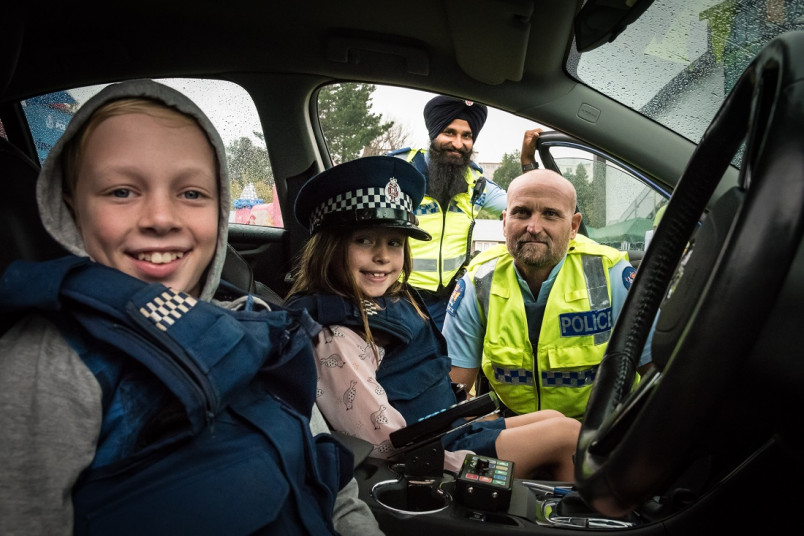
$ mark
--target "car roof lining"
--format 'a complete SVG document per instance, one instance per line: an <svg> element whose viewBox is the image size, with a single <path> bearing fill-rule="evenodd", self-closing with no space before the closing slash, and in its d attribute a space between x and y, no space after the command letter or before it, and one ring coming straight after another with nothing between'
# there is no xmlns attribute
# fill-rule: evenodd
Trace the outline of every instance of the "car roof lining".
<svg viewBox="0 0 804 536"><path fill-rule="evenodd" d="M283 93L269 86L272 80L284 86L296 84L309 98L319 85L332 81L352 81L391 85L467 98L537 122L548 127L570 130L582 140L611 149L617 156L641 169L647 164L666 166L665 181L675 180L693 145L680 140L673 144L674 160L657 159L655 148L634 146L633 139L651 140L650 132L663 128L644 119L629 127L646 131L635 138L623 132L624 117L632 117L633 111L579 84L563 68L573 48L572 37L560 32L571 24L583 2L560 0L414 0L395 10L398 16L377 16L374 1L356 0L346 9L336 3L313 0L274 4L235 0L219 5L202 5L184 0L163 4L152 0L144 0L132 5L111 4L100 10L61 10L56 14L42 5L26 5L24 33L16 70L0 100L10 102L43 93L140 77L157 78L196 77L225 79L244 85L255 101L263 99L267 90L275 97ZM279 111L258 104L259 113L277 116L261 118L267 138L275 128L293 133L294 153L304 152L303 162L283 157L281 148L271 154L276 170L284 176L296 175L320 158L308 122L310 101L299 103L297 94L291 108ZM455 25L477 9L487 12L497 10L502 14L480 23L468 18L469 29ZM577 115L582 103L600 109L600 121L591 124ZM513 25L518 25L514 44L496 40ZM481 57L487 67L479 74L468 61ZM236 28L221 37L219 28ZM303 105L305 117L290 117L299 111Z"/></svg>
<svg viewBox="0 0 804 536"><path fill-rule="evenodd" d="M215 21L193 15L196 3L183 0L166 4L146 0L130 5L111 4L96 10L62 10L58 17L41 17L41 6L31 6L25 14L19 66L9 84L4 98L24 98L33 94L111 81L134 77L195 76L236 71L310 72L336 76L356 76L362 73L386 76L398 84L427 85L435 88L458 80L466 89L468 97L477 98L476 92L512 80L542 76L563 62L568 44L556 32L574 15L579 3L562 0L451 0L433 1L413 0L399 10L399 17L374 17L369 8L374 2L361 2L346 11L335 2L303 1L274 5L235 0L222 4ZM370 34L380 35L387 50L389 40L408 52L408 66L397 61L385 66L364 56L352 62L332 61L336 42L346 39L370 41ZM236 27L241 31L225 40L215 38L216 29L222 25ZM239 3L248 2L249 20L239 20ZM523 21L533 12L551 12L550 20L533 17ZM427 75L410 65L413 58L413 65L429 64ZM146 38L151 32L160 36L159 42ZM314 19L306 16L312 8L319 13ZM476 10L482 10L483 24L479 25ZM53 61L53 52L58 50L58 61ZM482 69L471 64L480 59ZM98 63L103 65L104 74L99 74ZM167 27L175 19L183 22Z"/></svg>

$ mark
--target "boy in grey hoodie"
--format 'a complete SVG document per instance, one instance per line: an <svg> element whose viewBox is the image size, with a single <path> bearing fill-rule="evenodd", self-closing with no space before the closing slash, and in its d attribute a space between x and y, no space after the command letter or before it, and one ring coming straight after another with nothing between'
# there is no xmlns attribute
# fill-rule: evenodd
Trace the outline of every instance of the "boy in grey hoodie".
<svg viewBox="0 0 804 536"><path fill-rule="evenodd" d="M85 257L147 283L160 283L189 303L211 301L218 285L226 254L227 226L230 198L224 146L214 127L200 109L181 93L148 79L110 85L85 104L74 117L44 165L36 187L40 214L47 231L74 256ZM121 384L136 386L137 395L121 395L102 382L105 364L102 352L88 352L69 337L69 325L48 314L30 314L0 338L0 430L0 534L71 534L80 521L74 518L73 498L88 470L102 464L102 458L117 462L136 452L143 440L141 432L174 401L157 380L138 368L136 381ZM338 493L333 512L312 510L322 523L342 534L381 534L368 506L357 498L357 487L353 477ZM305 480L316 480L309 466L291 468L297 475L274 472L274 482L258 483L256 487L303 489ZM179 525L200 518L198 511L178 498L179 510L159 513ZM223 478L208 494L231 498L243 492L244 483ZM141 418L127 423L129 430L108 421L119 395L126 402L116 407L124 421L128 413L141 413ZM317 525L310 520L310 508L295 514L298 534ZM310 423L313 435L328 431L323 420L312 405ZM290 499L279 498L264 519L293 508ZM116 436L124 446L109 446L107 434ZM311 438L301 434L298 440L309 446ZM193 439L174 448L192 448ZM122 371L117 379L130 379L131 373ZM220 307L235 308L232 304L216 302Z"/></svg>

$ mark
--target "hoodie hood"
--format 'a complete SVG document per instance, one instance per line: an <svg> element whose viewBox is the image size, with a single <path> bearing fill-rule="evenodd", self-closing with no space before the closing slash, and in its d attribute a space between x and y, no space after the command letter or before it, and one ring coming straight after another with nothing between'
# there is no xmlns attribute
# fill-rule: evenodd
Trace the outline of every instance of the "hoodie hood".
<svg viewBox="0 0 804 536"><path fill-rule="evenodd" d="M225 148L217 131L205 114L187 97L178 91L151 80L135 80L108 86L86 102L73 117L61 137L51 150L41 170L37 184L37 201L42 222L50 235L70 252L79 256L88 256L83 241L67 205L63 199L63 150L66 143L74 137L97 109L111 101L127 98L148 98L162 103L194 118L206 134L215 151L218 166L219 206L218 234L216 251L206 273L199 298L208 302L217 289L226 255L230 199L229 180L226 165Z"/></svg>

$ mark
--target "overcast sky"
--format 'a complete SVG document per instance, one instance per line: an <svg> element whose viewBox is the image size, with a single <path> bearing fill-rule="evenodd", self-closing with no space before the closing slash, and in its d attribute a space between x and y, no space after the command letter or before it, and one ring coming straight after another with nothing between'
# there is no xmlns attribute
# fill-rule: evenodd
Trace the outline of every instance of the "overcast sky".
<svg viewBox="0 0 804 536"><path fill-rule="evenodd" d="M242 136L253 137L252 132L261 128L251 99L239 86L221 81L211 81L175 79L164 82L182 91L197 103L212 119L226 144ZM383 116L384 120L392 120L402 125L407 133L411 147L425 148L430 145L422 114L425 105L435 94L390 86L378 86L372 97L372 111ZM541 126L536 123L491 108L486 122L475 144L475 162L500 163L503 155L520 149L524 130ZM80 103L99 90L102 85L69 91ZM233 118L246 118L246 122L239 120L233 122Z"/></svg>
<svg viewBox="0 0 804 536"><path fill-rule="evenodd" d="M435 94L407 89L378 85L372 96L372 108L374 112L382 114L384 119L394 121L404 126L412 146L426 148L429 144L428 134L424 124L423 113L424 106ZM478 137L474 147L476 153L475 162L500 162L503 155L520 149L524 132L528 129L542 127L538 124L495 109L490 109L488 118Z"/></svg>

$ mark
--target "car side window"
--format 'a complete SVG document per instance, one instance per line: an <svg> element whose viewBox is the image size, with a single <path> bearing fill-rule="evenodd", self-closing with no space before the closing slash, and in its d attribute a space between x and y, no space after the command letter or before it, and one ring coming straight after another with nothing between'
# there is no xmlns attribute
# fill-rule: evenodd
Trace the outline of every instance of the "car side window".
<svg viewBox="0 0 804 536"><path fill-rule="evenodd" d="M356 83L339 83L324 86L319 89L317 100L318 119L330 159L336 164L366 156L381 155L402 149L429 149L430 142L423 115L425 104L438 94L423 91L384 85ZM482 170L485 177L506 189L513 178L521 174L520 153L525 130L544 127L534 122L494 108L489 108L487 118L473 145L473 160ZM481 210L477 217L472 237L472 252L478 252L505 241L500 218Z"/></svg>
<svg viewBox="0 0 804 536"><path fill-rule="evenodd" d="M284 227L273 175L259 117L253 101L247 92L240 86L229 81L206 79L176 79L159 79L158 81L175 88L187 95L206 113L220 134L226 147L232 199L229 222L239 224ZM40 162L44 162L50 150L63 133L76 110L91 97L101 90L106 85L98 85L60 91L27 99L22 104Z"/></svg>
<svg viewBox="0 0 804 536"><path fill-rule="evenodd" d="M640 174L598 152L583 148L577 141L534 122L490 107L487 119L473 146L473 159L483 170L483 175L505 189L521 172L520 154L525 130L542 127L545 141L557 134L561 142L540 143L536 157L540 167L548 167L559 172L573 182L578 194L578 204L588 236L596 241L628 252L632 263L638 265L651 238L654 220L669 196L667 192ZM428 149L430 142L422 114L425 105L435 94L411 89L360 83L340 83L320 87L317 102L319 123L331 160L336 164L366 156L384 154L403 148ZM505 241L500 219L481 211L477 219L472 238L472 252L478 252Z"/></svg>
<svg viewBox="0 0 804 536"><path fill-rule="evenodd" d="M555 144L549 148L550 158L554 163L555 168L575 185L578 198L578 208L582 215L588 236L597 242L629 253L630 261L636 266L642 258L670 194L634 170L601 154L580 147Z"/></svg>

